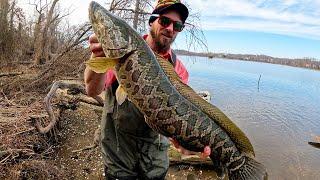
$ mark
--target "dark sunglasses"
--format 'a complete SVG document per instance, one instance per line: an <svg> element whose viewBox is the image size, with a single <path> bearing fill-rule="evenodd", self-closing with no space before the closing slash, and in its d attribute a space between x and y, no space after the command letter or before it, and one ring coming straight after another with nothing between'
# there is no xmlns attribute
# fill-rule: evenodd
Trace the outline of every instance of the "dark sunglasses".
<svg viewBox="0 0 320 180"><path fill-rule="evenodd" d="M185 27L183 23L179 21L174 21L171 19L167 17L163 16L159 16L158 21L159 24L165 28L166 28L171 25L172 22L173 24L173 30L179 32L181 32L184 28Z"/></svg>

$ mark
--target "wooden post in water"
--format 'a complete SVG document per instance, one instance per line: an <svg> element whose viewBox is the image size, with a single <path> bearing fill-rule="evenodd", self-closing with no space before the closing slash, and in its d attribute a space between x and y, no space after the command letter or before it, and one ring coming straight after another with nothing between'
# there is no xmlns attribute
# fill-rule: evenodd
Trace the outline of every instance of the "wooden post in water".
<svg viewBox="0 0 320 180"><path fill-rule="evenodd" d="M260 74L258 82L258 91L259 93L260 86L261 74Z"/></svg>

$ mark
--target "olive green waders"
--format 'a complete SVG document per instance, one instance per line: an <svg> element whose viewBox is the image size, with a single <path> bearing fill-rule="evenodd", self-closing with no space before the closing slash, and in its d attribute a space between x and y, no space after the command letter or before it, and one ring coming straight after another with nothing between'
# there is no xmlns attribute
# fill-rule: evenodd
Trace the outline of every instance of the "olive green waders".
<svg viewBox="0 0 320 180"><path fill-rule="evenodd" d="M103 159L106 167L105 171L107 179L140 179L164 179L169 166L169 161L167 153L167 150L169 146L168 139L165 137L161 136L148 127L144 120L144 116L132 103L127 100L122 104L118 105L115 99L115 91L119 83L115 82L111 87L107 88L105 98L105 103L104 112L102 117L101 130L101 143Z"/></svg>

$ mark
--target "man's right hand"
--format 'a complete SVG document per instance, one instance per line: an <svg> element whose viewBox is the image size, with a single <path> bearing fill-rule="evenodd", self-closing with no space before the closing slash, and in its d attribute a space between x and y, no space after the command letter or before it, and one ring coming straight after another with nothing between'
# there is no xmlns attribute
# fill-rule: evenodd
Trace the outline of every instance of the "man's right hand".
<svg viewBox="0 0 320 180"><path fill-rule="evenodd" d="M93 71L92 71L87 67L85 70L84 74L84 78L87 95L91 97L95 97L101 93L104 89L105 88L106 76L104 73L96 73ZM92 53L91 56L91 58L100 57L105 57L105 55L102 48L101 43L99 43L97 38L95 34L92 34L89 38L89 46Z"/></svg>
<svg viewBox="0 0 320 180"><path fill-rule="evenodd" d="M103 51L101 43L99 43L99 42L96 35L95 34L91 34L93 35L90 35L89 39L89 43L90 49L92 53L92 56L95 57L105 57L105 55Z"/></svg>

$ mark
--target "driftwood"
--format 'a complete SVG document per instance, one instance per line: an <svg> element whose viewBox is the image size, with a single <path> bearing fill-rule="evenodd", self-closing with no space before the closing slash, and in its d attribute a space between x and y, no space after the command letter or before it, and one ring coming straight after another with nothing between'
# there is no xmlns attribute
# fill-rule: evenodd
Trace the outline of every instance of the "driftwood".
<svg viewBox="0 0 320 180"><path fill-rule="evenodd" d="M311 141L307 143L310 145L316 148L319 148L320 150L320 136L316 136L314 137L315 141L316 142L311 142Z"/></svg>
<svg viewBox="0 0 320 180"><path fill-rule="evenodd" d="M320 150L320 142L308 142L308 144L316 148L319 148Z"/></svg>
<svg viewBox="0 0 320 180"><path fill-rule="evenodd" d="M13 76L21 75L24 73L22 72L12 72L8 73L0 73L0 77L5 77L10 76L8 77Z"/></svg>
<svg viewBox="0 0 320 180"><path fill-rule="evenodd" d="M34 125L38 132L45 134L49 132L56 124L57 122L57 118L54 113L51 103L52 98L55 96L58 89L68 89L75 97L75 98L71 95L65 95L66 99L74 99L74 101L78 102L82 101L87 103L92 104L99 106L103 106L103 100L102 98L98 96L94 98L85 97L81 96L76 96L79 94L86 94L85 89L81 83L82 82L74 81L58 81L54 83L53 84L49 92L45 98L44 101L45 108L50 120L50 122L46 127L42 127L39 122L39 119L43 116L37 117L30 117L30 118L34 124Z"/></svg>

